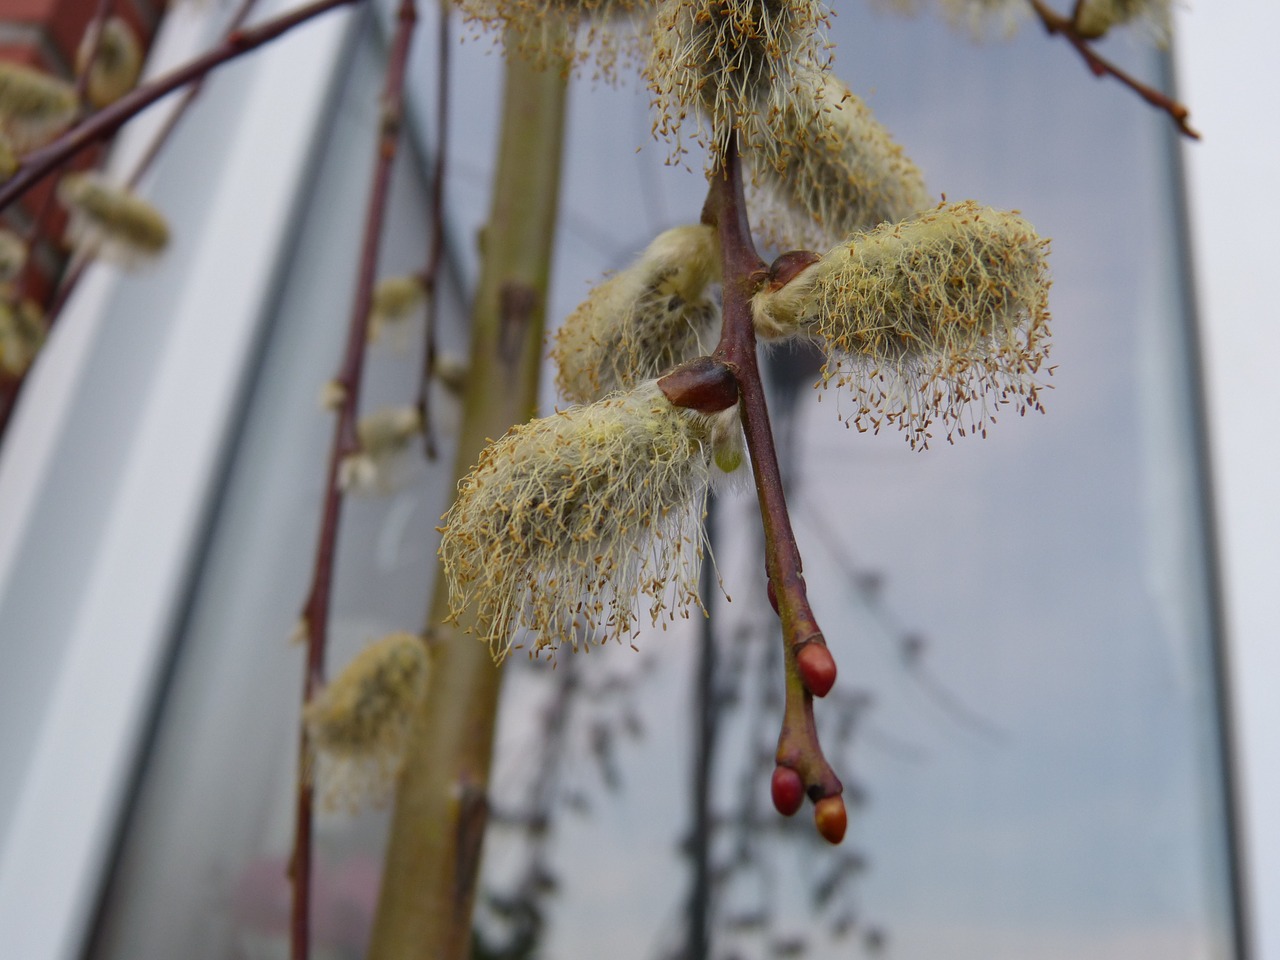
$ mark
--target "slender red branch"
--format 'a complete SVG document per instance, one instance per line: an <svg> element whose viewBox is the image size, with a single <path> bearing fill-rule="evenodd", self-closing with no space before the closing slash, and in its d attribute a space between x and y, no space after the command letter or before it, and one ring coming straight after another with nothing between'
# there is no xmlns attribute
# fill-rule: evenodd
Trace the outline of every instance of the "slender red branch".
<svg viewBox="0 0 1280 960"><path fill-rule="evenodd" d="M215 68L269 42L324 13L360 0L317 0L252 28L233 32L222 43L186 64L134 90L109 106L93 114L44 146L26 155L15 174L0 187L0 212L6 208L45 175L85 148L109 137L126 122L164 96L202 77Z"/></svg>
<svg viewBox="0 0 1280 960"><path fill-rule="evenodd" d="M437 454L429 407L429 393L437 356L438 285L444 246L444 189L448 140L449 58L451 38L450 26L452 3L443 3L440 7L439 36L437 55L437 120L436 153L431 185L430 239L426 264L422 275L426 298L423 356L417 400L417 406L423 428L424 453L427 459L434 460Z"/></svg>
<svg viewBox="0 0 1280 960"><path fill-rule="evenodd" d="M783 782L780 797L778 775L774 778L775 802L783 813L795 812L786 789L794 771L816 808L818 829L832 843L843 838L842 785L821 751L813 714L813 695L826 695L835 679L835 667L808 601L799 552L790 521L758 363L751 300L767 277L767 269L753 245L743 194L743 179L736 135L731 135L724 154L723 168L713 176L703 217L717 226L722 249L723 318L722 337L713 356L734 368L740 392L739 409L754 474L765 538L765 552L770 594L781 621L785 655L786 695L783 721L776 758Z"/></svg>
<svg viewBox="0 0 1280 960"><path fill-rule="evenodd" d="M304 704L312 699L324 683L325 651L342 497L338 474L344 459L357 451L356 416L368 336L368 324L379 250L403 110L404 79L416 13L414 0L402 0L387 68L372 184L367 209L357 283L343 362L335 382L342 388L328 464L321 525L310 590L303 614L307 635L307 655L303 696ZM293 906L291 928L291 960L306 960L309 953L310 902L314 789L307 771L310 750L305 727L300 732L299 778L294 849L290 869L293 886Z"/></svg>
<svg viewBox="0 0 1280 960"><path fill-rule="evenodd" d="M1063 36L1076 50L1094 75L1100 77L1109 75L1128 87L1150 104L1168 114L1174 121L1182 133L1191 139L1199 139L1201 135L1188 124L1189 108L1158 90L1135 78L1094 51L1088 38L1081 35L1075 24L1081 5L1078 1L1070 19L1057 14L1041 0L1027 0L1049 34Z"/></svg>

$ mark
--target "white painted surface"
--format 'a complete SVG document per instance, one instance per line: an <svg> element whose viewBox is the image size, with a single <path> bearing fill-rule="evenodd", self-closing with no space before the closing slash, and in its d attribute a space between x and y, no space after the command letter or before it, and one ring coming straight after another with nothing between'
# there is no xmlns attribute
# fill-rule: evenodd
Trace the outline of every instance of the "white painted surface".
<svg viewBox="0 0 1280 960"><path fill-rule="evenodd" d="M1280 148L1274 98L1280 86L1280 66L1274 54L1274 38L1280 27L1280 7L1264 0L1228 3L1202 0L1179 12L1177 49L1183 98L1204 140L1185 149L1189 165L1193 236L1208 381L1210 425L1221 536L1231 673L1242 782L1242 828L1254 960L1280 959L1280 698L1275 693L1280 674L1280 649L1275 630L1280 620L1280 500L1277 496L1280 451L1275 442L1275 408L1270 393L1280 352L1280 307L1270 286L1277 268L1280 195L1276 189L1276 161Z"/></svg>

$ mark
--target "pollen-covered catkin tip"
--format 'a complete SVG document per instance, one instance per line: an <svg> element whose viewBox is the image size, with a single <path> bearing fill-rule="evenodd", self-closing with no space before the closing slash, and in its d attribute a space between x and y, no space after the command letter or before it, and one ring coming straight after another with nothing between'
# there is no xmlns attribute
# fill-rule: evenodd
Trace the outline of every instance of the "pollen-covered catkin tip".
<svg viewBox="0 0 1280 960"><path fill-rule="evenodd" d="M847 812L842 796L836 795L825 797L816 802L814 811L815 825L820 835L830 843L834 845L839 844L844 838L847 828Z"/></svg>
<svg viewBox="0 0 1280 960"><path fill-rule="evenodd" d="M102 25L101 31L96 37L93 28L86 31L77 54L77 73L87 75L86 96L90 104L97 108L108 106L133 89L141 72L142 62L142 48L131 27L119 16L111 16Z"/></svg>
<svg viewBox="0 0 1280 960"><path fill-rule="evenodd" d="M799 810L803 802L805 794L803 783L800 776L794 769L784 766L776 766L771 781L771 797L776 810L784 816L792 816Z"/></svg>

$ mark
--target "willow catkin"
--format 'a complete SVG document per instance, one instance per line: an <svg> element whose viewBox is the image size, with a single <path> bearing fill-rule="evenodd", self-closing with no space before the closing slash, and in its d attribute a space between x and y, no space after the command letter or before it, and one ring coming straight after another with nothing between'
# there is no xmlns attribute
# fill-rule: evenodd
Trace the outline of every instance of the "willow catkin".
<svg viewBox="0 0 1280 960"><path fill-rule="evenodd" d="M769 102L783 100L797 84L797 71L803 68L823 69L830 66L824 29L829 13L820 0L660 0L653 27L653 46L646 73L658 112L654 132L672 141L676 153L682 152L681 137L686 120L693 116L694 139L711 148L713 162L730 127L741 128L747 117L769 109Z"/></svg>
<svg viewBox="0 0 1280 960"><path fill-rule="evenodd" d="M757 332L764 338L807 336L821 341L829 353L823 379L851 389L857 406L850 420L860 431L892 424L904 431L913 447L927 447L932 423L940 420L950 441L955 433L984 432L996 406L1009 404L1020 410L1040 409L1038 374L1042 374L1049 347L1047 245L1021 217L968 202L942 206L915 219L883 226L848 239L783 285L760 292L753 305Z"/></svg>
<svg viewBox="0 0 1280 960"><path fill-rule="evenodd" d="M796 84L773 102L767 112L754 114L747 129L745 156L751 166L758 210L757 223L767 241L782 249L794 248L825 249L856 231L867 230L883 222L902 220L933 206L920 171L862 101L839 80L816 68L799 69Z"/></svg>
<svg viewBox="0 0 1280 960"><path fill-rule="evenodd" d="M429 662L425 644L420 636L402 632L389 635L360 652L303 710L303 720L317 763L316 777L321 798L327 806L356 807L385 797L403 762L412 714L425 693Z"/></svg>
<svg viewBox="0 0 1280 960"><path fill-rule="evenodd" d="M19 153L39 145L65 128L74 120L78 106L75 88L72 84L30 67L7 61L0 61L0 130L14 151Z"/></svg>
<svg viewBox="0 0 1280 960"><path fill-rule="evenodd" d="M169 240L169 228L164 216L152 205L124 187L112 184L97 173L68 174L59 183L58 196L69 213L68 235L74 245L81 250L131 266L156 256L166 248Z"/></svg>
<svg viewBox="0 0 1280 960"><path fill-rule="evenodd" d="M523 54L542 66L579 65L591 57L605 78L613 79L619 57L639 57L640 34L626 29L632 19L650 12L657 0L461 0L460 7L466 19L483 27L501 32L506 43L513 45Z"/></svg>
<svg viewBox="0 0 1280 960"><path fill-rule="evenodd" d="M654 624L697 605L698 562L703 541L702 518L711 469L712 418L670 404L654 380L632 390L516 427L483 451L477 465L460 484L457 500L443 518L440 558L450 593L450 618L456 622L468 608L474 613L474 631L500 660L527 636L534 652L635 636L637 597L648 597L648 616Z"/></svg>
<svg viewBox="0 0 1280 960"><path fill-rule="evenodd" d="M47 328L47 322L43 312L35 301L28 299L15 303L6 299L0 301L0 371L12 377L19 377L28 369L43 343Z"/></svg>
<svg viewBox="0 0 1280 960"><path fill-rule="evenodd" d="M703 346L719 318L719 306L710 289L719 279L719 246L715 230L705 225L677 227L660 234L631 266L598 285L558 329L552 351L557 369L557 387L569 402L590 403L618 389L627 389L705 351Z"/></svg>
<svg viewBox="0 0 1280 960"><path fill-rule="evenodd" d="M1114 27L1128 25L1144 25L1152 39L1161 44L1167 42L1170 28L1171 0L1083 0L1076 11L1074 20L1077 30L1087 38L1101 37Z"/></svg>
<svg viewBox="0 0 1280 960"><path fill-rule="evenodd" d="M421 274L409 274L384 278L375 285L371 301L367 336L370 343L376 342L385 330L406 324L426 304L426 288Z"/></svg>
<svg viewBox="0 0 1280 960"><path fill-rule="evenodd" d="M106 18L96 41L92 27L84 35L77 53L77 72L82 75L87 73L86 98L93 107L101 108L109 105L133 89L141 72L143 59L141 45L132 28L117 15Z"/></svg>
<svg viewBox="0 0 1280 960"><path fill-rule="evenodd" d="M423 425L420 411L415 407L383 407L361 418L357 423L356 432L360 450L344 458L339 467L338 484L341 489L354 493L373 494L389 492L394 486L393 472L397 462L413 438L421 433Z"/></svg>
<svg viewBox="0 0 1280 960"><path fill-rule="evenodd" d="M0 284L8 283L16 279L21 273L27 261L28 251L26 242L19 236L11 230L0 228Z"/></svg>

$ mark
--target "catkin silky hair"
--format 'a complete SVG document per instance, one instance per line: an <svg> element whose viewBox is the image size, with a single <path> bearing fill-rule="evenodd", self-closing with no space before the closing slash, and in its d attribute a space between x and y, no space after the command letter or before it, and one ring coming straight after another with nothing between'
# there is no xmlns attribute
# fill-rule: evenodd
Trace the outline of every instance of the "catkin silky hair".
<svg viewBox="0 0 1280 960"><path fill-rule="evenodd" d="M813 255L785 283L768 285L753 301L755 327L762 338L809 337L821 342L829 355L823 377L851 390L856 407L850 421L860 429L878 429L887 422L905 431L912 446L927 446L932 423L940 420L948 433L984 432L994 408L1008 403L1021 411L1040 408L1039 380L1049 347L1047 243L1017 214L994 210L969 202L941 206L919 217L856 235L821 257Z"/></svg>
<svg viewBox="0 0 1280 960"><path fill-rule="evenodd" d="M474 470L460 483L457 500L443 518L440 557L450 593L450 619L457 621L469 610L471 629L500 659L526 639L534 652L634 636L637 598L647 597L649 619L655 624L697 605L698 562L703 542L702 515L711 473L712 418L673 405L653 380L634 389L513 428L484 450Z"/></svg>
<svg viewBox="0 0 1280 960"><path fill-rule="evenodd" d="M719 306L710 288L719 278L719 247L714 229L703 224L673 228L659 235L631 266L599 284L558 329L552 351L557 370L557 385L563 398L576 403L590 403L618 389L628 389L700 353L719 320Z"/></svg>

